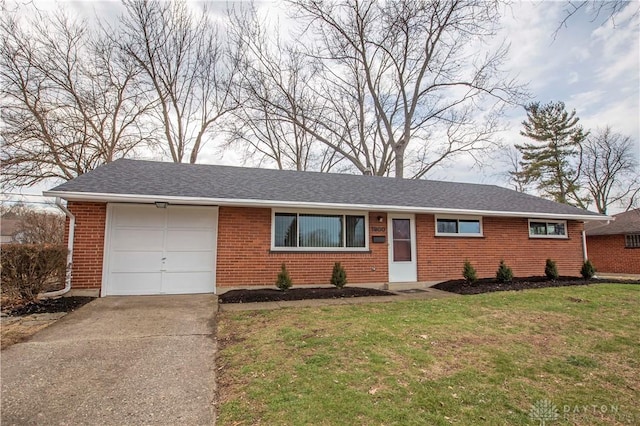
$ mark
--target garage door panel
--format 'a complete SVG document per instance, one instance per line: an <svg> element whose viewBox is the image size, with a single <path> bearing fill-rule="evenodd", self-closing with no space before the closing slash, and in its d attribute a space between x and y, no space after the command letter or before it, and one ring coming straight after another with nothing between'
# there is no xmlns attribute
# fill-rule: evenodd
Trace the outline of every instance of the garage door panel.
<svg viewBox="0 0 640 426"><path fill-rule="evenodd" d="M169 251L192 250L207 250L212 252L215 245L215 233L211 230L168 230L166 237L166 250Z"/></svg>
<svg viewBox="0 0 640 426"><path fill-rule="evenodd" d="M213 270L214 259L211 251L182 251L178 252L166 252L166 258L165 269L167 272L180 271L209 272Z"/></svg>
<svg viewBox="0 0 640 426"><path fill-rule="evenodd" d="M114 223L116 227L156 227L164 228L165 224L165 209L156 208L155 205L134 205L132 206L118 206L116 211Z"/></svg>
<svg viewBox="0 0 640 426"><path fill-rule="evenodd" d="M137 251L162 250L164 235L164 229L148 229L126 228L116 228L113 232L113 241L112 248L116 250Z"/></svg>
<svg viewBox="0 0 640 426"><path fill-rule="evenodd" d="M217 208L169 205L164 209L157 208L153 205L137 205L111 204L109 208L107 249L106 256L104 294L113 295L208 293L215 291L215 264L216 252Z"/></svg>
<svg viewBox="0 0 640 426"><path fill-rule="evenodd" d="M165 272L163 279L163 288L172 288L172 293L176 294L197 293L210 293L214 291L214 280L215 278L213 272Z"/></svg>
<svg viewBox="0 0 640 426"><path fill-rule="evenodd" d="M175 206L171 206L168 213L167 220L167 226L169 229L176 228L207 228L212 229L215 225L216 217L215 212L208 208L187 207Z"/></svg>
<svg viewBox="0 0 640 426"><path fill-rule="evenodd" d="M125 273L112 273L112 278L110 294L119 295L144 295L157 294L160 292L162 279L160 272L152 273L134 273L129 272Z"/></svg>
<svg viewBox="0 0 640 426"><path fill-rule="evenodd" d="M163 253L162 251L114 251L111 256L110 269L111 273L124 272L159 272L161 268Z"/></svg>

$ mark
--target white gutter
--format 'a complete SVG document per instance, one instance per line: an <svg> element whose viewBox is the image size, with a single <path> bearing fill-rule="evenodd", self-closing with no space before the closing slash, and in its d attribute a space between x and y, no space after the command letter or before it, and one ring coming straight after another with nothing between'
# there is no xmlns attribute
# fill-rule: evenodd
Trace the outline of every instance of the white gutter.
<svg viewBox="0 0 640 426"><path fill-rule="evenodd" d="M79 201L138 203L166 202L170 204L252 207L259 207L266 208L270 207L293 208L328 209L343 210L382 211L396 213L414 213L447 214L505 217L524 217L534 219L562 219L584 221L594 221L611 220L610 216L598 215L563 214L526 212L512 212L498 211L442 208L382 205L309 202L282 201L247 199L236 199L147 195L127 194L91 193L60 191L48 191L43 194L49 196L61 197L68 200Z"/></svg>
<svg viewBox="0 0 640 426"><path fill-rule="evenodd" d="M62 202L60 197L56 197L56 204L66 215L70 219L67 246L68 251L67 256L66 270L65 283L65 287L61 290L43 293L39 294L39 299L45 299L58 297L63 295L70 291L71 287L72 269L75 223L76 218L66 206Z"/></svg>

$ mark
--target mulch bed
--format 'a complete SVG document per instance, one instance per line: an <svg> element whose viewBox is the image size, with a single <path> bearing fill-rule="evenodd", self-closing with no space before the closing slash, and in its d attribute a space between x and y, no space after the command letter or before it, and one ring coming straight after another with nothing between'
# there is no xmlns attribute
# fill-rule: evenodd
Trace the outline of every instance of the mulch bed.
<svg viewBox="0 0 640 426"><path fill-rule="evenodd" d="M389 292L375 289L355 287L333 288L314 288L293 288L286 291L282 291L277 289L262 289L232 290L220 295L218 299L220 303L242 303L301 300L314 299L332 299L349 298L369 296L392 296L395 294Z"/></svg>
<svg viewBox="0 0 640 426"><path fill-rule="evenodd" d="M40 301L36 303L29 303L23 306L15 307L3 312L5 314L9 316L23 316L32 314L45 313L70 312L96 299L92 297L87 297L73 296L71 297L63 297L56 299L49 299Z"/></svg>
<svg viewBox="0 0 640 426"><path fill-rule="evenodd" d="M498 283L495 279L491 278L481 279L472 284L470 284L464 280L452 280L440 283L434 286L434 288L441 290L459 294L468 295L499 291L520 290L540 288L595 284L600 283L619 283L640 284L640 281L636 280L600 279L594 279L586 280L582 278L574 277L560 277L556 280L549 280L545 277L539 275L538 277L516 278L510 283Z"/></svg>

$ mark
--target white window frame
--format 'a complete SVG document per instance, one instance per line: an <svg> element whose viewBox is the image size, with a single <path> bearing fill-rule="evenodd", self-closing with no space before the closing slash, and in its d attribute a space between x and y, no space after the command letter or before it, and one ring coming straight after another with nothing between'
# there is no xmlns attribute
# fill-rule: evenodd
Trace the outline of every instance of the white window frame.
<svg viewBox="0 0 640 426"><path fill-rule="evenodd" d="M566 220L560 220L538 219L528 219L528 233L530 238L543 239L568 239L568 228ZM536 222L548 224L552 223L555 224L564 224L565 235L539 235L531 233L531 222Z"/></svg>
<svg viewBox="0 0 640 426"><path fill-rule="evenodd" d="M282 209L272 209L271 214L271 251L279 251L290 252L294 251L305 252L354 252L358 251L365 252L369 251L369 212L357 211L333 210L299 209ZM275 246L275 217L276 213L295 214L330 215L355 216L364 216L365 222L365 247L359 247L283 247ZM343 244L346 245L346 232L343 232Z"/></svg>
<svg viewBox="0 0 640 426"><path fill-rule="evenodd" d="M454 215L435 215L435 236L460 237L467 237L480 238L484 237L483 218L482 216L476 216ZM438 231L438 220L441 219L463 221L478 221L480 226L480 233L442 233ZM459 230L459 224L458 227Z"/></svg>

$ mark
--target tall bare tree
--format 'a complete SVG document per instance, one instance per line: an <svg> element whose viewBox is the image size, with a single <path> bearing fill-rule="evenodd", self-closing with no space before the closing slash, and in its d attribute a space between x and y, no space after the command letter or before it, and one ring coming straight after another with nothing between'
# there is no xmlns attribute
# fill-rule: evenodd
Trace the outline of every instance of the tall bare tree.
<svg viewBox="0 0 640 426"><path fill-rule="evenodd" d="M593 201L599 213L606 214L610 205L619 204L627 210L633 208L636 204L640 195L640 176L639 165L634 158L635 154L631 138L615 132L608 126L590 135L583 144L583 156L581 173L582 185L588 192Z"/></svg>
<svg viewBox="0 0 640 426"><path fill-rule="evenodd" d="M238 100L234 93L233 78L237 70L238 61L213 13L204 7L179 1L169 2L138 0L124 0L125 14L121 16L116 37L120 42L121 49L134 60L142 73L141 83L153 93L155 101L154 116L157 123L162 127L168 153L174 162L195 162L213 127L223 116L237 107Z"/></svg>
<svg viewBox="0 0 640 426"><path fill-rule="evenodd" d="M507 179L509 185L518 192L527 192L527 180L522 173L522 154L515 146L509 145L502 151L500 160L504 166L504 171L499 174L503 177Z"/></svg>
<svg viewBox="0 0 640 426"><path fill-rule="evenodd" d="M31 185L49 178L69 179L115 159L133 154L138 146L153 142L150 133L142 123L149 104L134 86L135 69L115 51L113 46L98 35L93 36L88 33L86 22L73 19L62 9L52 14L43 14L33 7L28 10L29 18L18 18L27 14L22 8L15 11L5 10L0 22L0 63L2 119L3 125L0 131L3 147L1 156L3 183L8 186Z"/></svg>
<svg viewBox="0 0 640 426"><path fill-rule="evenodd" d="M553 34L555 38L560 30L567 27L569 22L578 12L584 12L589 15L592 22L600 20L604 23L609 20L615 23L618 16L628 7L633 9L633 15L640 13L640 7L637 2L626 0L610 0L606 1L596 0L567 0L563 12L563 17Z"/></svg>
<svg viewBox="0 0 640 426"><path fill-rule="evenodd" d="M291 0L290 4L294 19L304 30L291 40L292 51L304 54L313 71L306 81L305 96L280 83L280 72L266 55L255 54L251 56L253 69L264 79L274 79L282 97L261 97L278 117L294 123L349 162L360 172L401 177L421 177L437 165L463 152L477 153L492 146L494 133L497 128L496 116L500 115L505 104L520 99L523 94L519 86L499 70L507 49L503 46L491 51L474 52L470 46L493 37L499 21L497 2L475 1L432 2L409 0L391 2L355 1Z"/></svg>
<svg viewBox="0 0 640 426"><path fill-rule="evenodd" d="M329 172L343 159L335 151L317 141L307 129L317 131L317 123L308 122L298 105L308 105L316 94L306 85L314 74L313 64L303 55L283 43L277 22L258 21L255 4L247 9L234 10L230 16L232 20L231 35L242 53L242 77L240 81L242 106L235 111L228 130L231 135L225 147L240 148L244 151L245 160L256 164L271 163L280 169L311 170ZM281 114L275 104L287 109L287 114ZM254 61L261 66L256 68Z"/></svg>

